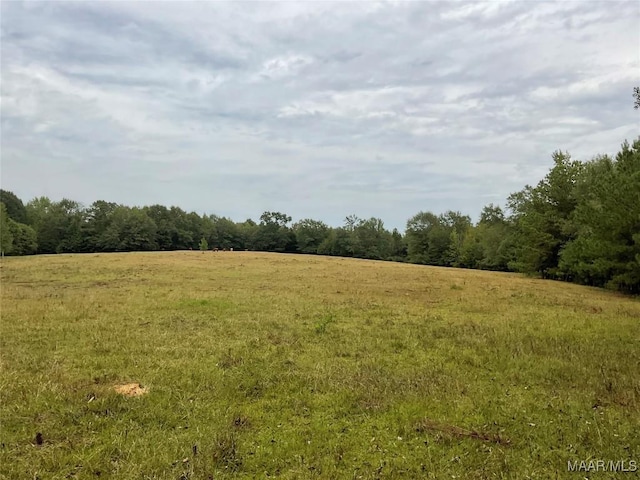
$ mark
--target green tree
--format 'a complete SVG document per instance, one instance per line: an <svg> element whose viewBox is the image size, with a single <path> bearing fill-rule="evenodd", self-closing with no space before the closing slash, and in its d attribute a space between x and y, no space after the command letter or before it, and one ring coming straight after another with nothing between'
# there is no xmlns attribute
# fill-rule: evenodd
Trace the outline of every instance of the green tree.
<svg viewBox="0 0 640 480"><path fill-rule="evenodd" d="M35 231L31 226L16 222L10 218L7 224L13 238L12 247L10 253L13 255L29 255L37 253L37 236Z"/></svg>
<svg viewBox="0 0 640 480"><path fill-rule="evenodd" d="M356 229L362 220L354 214L352 214L345 217L343 227L339 235L341 236L342 232L346 232L348 236L348 241L342 243L348 253L346 254L351 257L363 257L363 250L359 243L360 239L356 233Z"/></svg>
<svg viewBox="0 0 640 480"><path fill-rule="evenodd" d="M320 221L309 219L304 219L295 223L292 228L294 233L295 233L297 246L299 252L309 254L314 254L318 252L318 248L329 235L330 229L326 224Z"/></svg>
<svg viewBox="0 0 640 480"><path fill-rule="evenodd" d="M366 220L358 220L351 235L352 239L352 244L354 248L353 255L360 258L375 259L385 259L390 255L391 249L391 233L384 228L384 224L381 219L372 217Z"/></svg>
<svg viewBox="0 0 640 480"><path fill-rule="evenodd" d="M101 239L111 222L111 217L113 213L118 207L116 203L99 200L93 203L86 211L86 221L84 227L84 241L86 245L86 251L93 252L103 250L103 244Z"/></svg>
<svg viewBox="0 0 640 480"><path fill-rule="evenodd" d="M58 253L83 251L85 247L85 236L84 232L86 220L86 212L78 202L68 199L64 199L59 202L53 202L46 197L42 197L31 200L26 206L27 216L29 225L36 231L38 248L39 253Z"/></svg>
<svg viewBox="0 0 640 480"><path fill-rule="evenodd" d="M17 222L25 224L27 223L27 216L26 209L21 199L19 198L12 192L0 189L0 202L4 203L5 205L8 217Z"/></svg>
<svg viewBox="0 0 640 480"><path fill-rule="evenodd" d="M502 208L498 206L493 204L489 204L483 208L481 214L479 223L491 225L496 224L503 223L505 220L505 216Z"/></svg>
<svg viewBox="0 0 640 480"><path fill-rule="evenodd" d="M3 254L8 254L12 252L13 246L13 235L9 224L11 220L8 215L6 207L4 203L0 201L0 252Z"/></svg>
<svg viewBox="0 0 640 480"><path fill-rule="evenodd" d="M458 234L457 229L453 228L451 231L449 239L449 245L446 252L445 257L445 262L447 266L452 266L457 267L461 265L462 240Z"/></svg>
<svg viewBox="0 0 640 480"><path fill-rule="evenodd" d="M441 224L438 216L431 212L420 212L407 221L406 236L408 260L413 263L426 264L432 263L429 255L429 251L431 243L431 233Z"/></svg>
<svg viewBox="0 0 640 480"><path fill-rule="evenodd" d="M257 224L251 219L248 219L243 222L237 225L239 248L251 250L255 250L256 238L257 232L259 228Z"/></svg>
<svg viewBox="0 0 640 480"><path fill-rule="evenodd" d="M631 146L626 141L614 160L606 156L598 157L585 165L584 171L575 187L577 203L572 219L578 227L577 236L564 247L560 255L560 271L570 279L595 286L606 286L626 292L640 293L640 137Z"/></svg>
<svg viewBox="0 0 640 480"><path fill-rule="evenodd" d="M427 263L433 265L444 266L448 265L447 260L447 253L449 249L451 234L451 229L439 223L428 233Z"/></svg>
<svg viewBox="0 0 640 480"><path fill-rule="evenodd" d="M180 210L171 210L164 206L155 204L143 208L148 217L152 219L156 225L156 236L155 240L159 250L175 250L179 244L183 243L184 236L181 237L176 226L176 217L184 213Z"/></svg>
<svg viewBox="0 0 640 480"><path fill-rule="evenodd" d="M156 231L156 226L152 219L141 209L118 206L112 213L109 225L99 239L99 247L105 251L145 251L158 249L155 241Z"/></svg>
<svg viewBox="0 0 640 480"><path fill-rule="evenodd" d="M483 238L480 226L470 228L462 243L458 262L461 267L476 269L480 268L485 257L485 253L482 238Z"/></svg>
<svg viewBox="0 0 640 480"><path fill-rule="evenodd" d="M186 215L186 227L191 234L193 241L192 245L189 246L189 248L198 248L198 243L197 239L202 238L205 234L204 226L203 217L196 212L192 211Z"/></svg>
<svg viewBox="0 0 640 480"><path fill-rule="evenodd" d="M257 231L255 240L257 249L262 251L283 252L295 252L296 248L296 244L295 235L287 225L292 220L290 216L279 212L265 212L261 215L259 227Z"/></svg>
<svg viewBox="0 0 640 480"><path fill-rule="evenodd" d="M83 206L79 202L68 199L64 199L59 202L54 203L50 214L50 218L56 228L59 240L56 249L56 253L63 253L80 252L85 251L85 237L83 234L86 224L86 212Z"/></svg>
<svg viewBox="0 0 640 480"><path fill-rule="evenodd" d="M202 237L199 244L199 249L202 251L207 251L209 248L207 240L203 237Z"/></svg>
<svg viewBox="0 0 640 480"><path fill-rule="evenodd" d="M470 217L457 211L448 211L439 216L439 227L432 232L433 240L432 239L432 261L438 265L451 266L458 266L461 258L461 250L464 239L472 225ZM435 250L433 245L439 245Z"/></svg>
<svg viewBox="0 0 640 480"><path fill-rule="evenodd" d="M575 237L577 232L576 225L573 221L573 213L577 204L575 187L583 168L582 163L571 160L569 154L557 151L553 155L554 166L541 182L535 187L526 186L522 191L511 195L508 200L515 228L515 260L510 263L510 267L520 272L538 273L547 278L559 278L558 264L560 253L564 246Z"/></svg>
<svg viewBox="0 0 640 480"><path fill-rule="evenodd" d="M443 214L439 216L439 224L451 230L455 229L459 237L460 241L462 241L468 229L471 227L472 223L470 218L468 215L464 215L460 212L456 211L448 211Z"/></svg>
<svg viewBox="0 0 640 480"><path fill-rule="evenodd" d="M214 222L214 229L212 233L212 239L210 242L215 248L224 249L240 249L244 248L243 235L247 231L242 231L240 227L234 222L231 219L223 217L211 217Z"/></svg>
<svg viewBox="0 0 640 480"><path fill-rule="evenodd" d="M171 233L171 250L187 250L197 246L195 239L201 237L198 235L194 236L194 231L192 217L179 207L172 206L169 211L169 225L173 226Z"/></svg>
<svg viewBox="0 0 640 480"><path fill-rule="evenodd" d="M407 245L405 240L401 233L395 228L394 229L391 234L390 243L390 251L389 255L388 260L394 261L398 261L402 262L406 260L407 252Z"/></svg>
<svg viewBox="0 0 640 480"><path fill-rule="evenodd" d="M38 253L55 253L59 240L57 233L51 224L50 218L50 214L52 207L52 202L48 197L42 196L33 199L27 203L25 207L27 215L27 223L36 231L38 242Z"/></svg>
<svg viewBox="0 0 640 480"><path fill-rule="evenodd" d="M318 248L318 254L346 257L350 257L353 255L353 251L351 243L351 233L344 228L338 227L331 230L328 235Z"/></svg>
<svg viewBox="0 0 640 480"><path fill-rule="evenodd" d="M509 262L514 260L514 246L513 229L511 224L505 217L504 213L500 207L492 204L484 207L479 221L477 227L475 237L481 246L482 256L476 268L504 271L508 270L508 266Z"/></svg>
<svg viewBox="0 0 640 480"><path fill-rule="evenodd" d="M360 220L355 214L351 214L346 217L344 223L344 229L348 232L353 232L360 221Z"/></svg>
<svg viewBox="0 0 640 480"><path fill-rule="evenodd" d="M467 232L471 226L471 219L467 216L463 215L459 212L448 211L438 216L430 212L420 212L408 221L406 234L408 255L408 260L413 263L417 263L446 266L459 261L462 245ZM454 236L457 243L452 248L451 241ZM451 234L455 230L455 235Z"/></svg>

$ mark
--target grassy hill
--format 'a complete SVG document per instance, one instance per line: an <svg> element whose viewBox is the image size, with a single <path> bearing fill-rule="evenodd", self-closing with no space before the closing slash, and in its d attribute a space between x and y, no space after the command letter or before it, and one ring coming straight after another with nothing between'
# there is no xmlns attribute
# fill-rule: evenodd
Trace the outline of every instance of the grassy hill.
<svg viewBox="0 0 640 480"><path fill-rule="evenodd" d="M1 265L1 381L0 479L133 478L137 479L303 478L582 478L586 475L568 471L568 462L598 459L640 461L640 301L603 291L570 284L524 278L518 275L324 257L232 252L155 253L44 256L4 259ZM592 478L611 478L611 473L598 473Z"/></svg>

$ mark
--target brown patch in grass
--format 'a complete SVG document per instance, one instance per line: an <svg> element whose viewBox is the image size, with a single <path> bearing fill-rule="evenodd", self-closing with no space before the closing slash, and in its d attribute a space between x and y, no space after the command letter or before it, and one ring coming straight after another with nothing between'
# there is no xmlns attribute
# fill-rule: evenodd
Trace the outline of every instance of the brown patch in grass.
<svg viewBox="0 0 640 480"><path fill-rule="evenodd" d="M236 436L232 433L227 432L216 436L214 439L213 461L216 466L225 468L233 472L239 470L242 464L242 459L239 455L237 444Z"/></svg>
<svg viewBox="0 0 640 480"><path fill-rule="evenodd" d="M228 351L222 354L219 360L216 365L224 370L244 364L244 359L242 355L238 352L234 352L229 348Z"/></svg>
<svg viewBox="0 0 640 480"><path fill-rule="evenodd" d="M357 406L361 409L367 411L379 411L383 409L387 406L386 402L379 396L371 395L367 395L358 399Z"/></svg>
<svg viewBox="0 0 640 480"><path fill-rule="evenodd" d="M234 417L231 423L234 428L239 429L251 428L251 423L249 419L245 416L241 415Z"/></svg>
<svg viewBox="0 0 640 480"><path fill-rule="evenodd" d="M502 445L510 445L512 441L500 435L488 432L482 432L475 430L469 430L456 426L442 423L429 419L423 419L417 423L415 428L417 432L421 433L429 431L434 431L444 433L453 437L462 438L471 438L490 443L496 443Z"/></svg>
<svg viewBox="0 0 640 480"><path fill-rule="evenodd" d="M130 397L136 397L144 395L148 392L148 388L142 386L138 383L129 383L127 384L115 385L114 390L119 394Z"/></svg>

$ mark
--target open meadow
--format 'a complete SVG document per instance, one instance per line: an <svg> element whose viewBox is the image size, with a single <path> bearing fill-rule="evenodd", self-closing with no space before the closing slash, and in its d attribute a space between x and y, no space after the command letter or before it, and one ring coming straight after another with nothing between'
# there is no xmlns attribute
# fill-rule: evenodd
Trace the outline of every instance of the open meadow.
<svg viewBox="0 0 640 480"><path fill-rule="evenodd" d="M100 479L349 478L429 478L488 479L613 478L611 473L568 472L568 462L588 460L640 461L640 301L607 291L509 274L329 257L241 252L194 252L55 255L3 259L1 266L0 479Z"/></svg>

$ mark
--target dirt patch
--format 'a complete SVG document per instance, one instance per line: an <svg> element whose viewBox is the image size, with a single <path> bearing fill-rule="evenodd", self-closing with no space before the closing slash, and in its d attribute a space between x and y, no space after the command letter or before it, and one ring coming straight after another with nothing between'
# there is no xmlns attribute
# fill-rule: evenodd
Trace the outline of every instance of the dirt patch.
<svg viewBox="0 0 640 480"><path fill-rule="evenodd" d="M437 422L430 419L423 419L416 424L416 431L419 433L430 431L440 432L454 437L463 438L470 438L490 443L495 443L503 445L510 445L512 441L499 434L464 429L456 426Z"/></svg>
<svg viewBox="0 0 640 480"><path fill-rule="evenodd" d="M130 397L135 397L144 395L148 393L148 388L142 386L138 383L129 383L127 384L115 385L114 390L119 394Z"/></svg>

